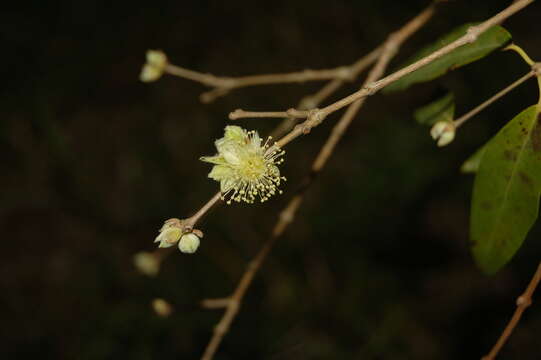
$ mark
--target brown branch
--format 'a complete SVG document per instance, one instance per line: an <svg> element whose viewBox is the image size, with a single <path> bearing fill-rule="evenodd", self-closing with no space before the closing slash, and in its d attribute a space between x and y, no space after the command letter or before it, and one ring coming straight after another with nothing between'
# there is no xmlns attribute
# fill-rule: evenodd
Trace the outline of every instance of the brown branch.
<svg viewBox="0 0 541 360"><path fill-rule="evenodd" d="M301 110L307 110L315 108L329 97L341 87L345 82L344 80L334 79L321 88L319 91L314 94L304 97L299 103L298 108ZM383 48L380 46L361 58L353 64L351 66L352 76L356 78L373 63L377 60ZM295 126L298 118L292 117L287 117L279 124L271 134L272 138L279 138L290 131Z"/></svg>
<svg viewBox="0 0 541 360"><path fill-rule="evenodd" d="M190 217L186 219L182 220L183 230L187 232L191 231L197 223L211 208L221 200L221 192L217 192L214 196L203 205L195 214Z"/></svg>
<svg viewBox="0 0 541 360"><path fill-rule="evenodd" d="M202 360L211 360L225 335L228 331L239 310L243 298L254 277L272 248L277 239L281 236L288 226L294 219L297 211L302 202L304 194L325 164L333 150L365 100L361 99L349 107L348 110L337 124L312 165L312 170L302 183L298 192L281 212L277 222L274 227L271 235L244 272L234 292L229 298L224 314L214 330L213 335L202 356ZM423 25L427 22L434 12L434 7L431 5L397 32L391 35L385 43L378 61L366 79L365 83L370 83L383 75L389 62L403 42ZM204 300L203 305L218 303L224 305L223 299L219 299L214 302L210 300Z"/></svg>
<svg viewBox="0 0 541 360"><path fill-rule="evenodd" d="M282 147L296 138L301 135L309 133L312 128L317 126L330 114L343 108L358 100L374 94L383 88L400 79L406 75L417 70L462 46L468 44L475 42L479 36L491 27L501 22L533 2L535 0L518 0L502 11L494 16L478 25L470 27L465 35L425 57L379 80L369 83L358 91L335 102L321 109L316 109L307 115L306 119L302 124L298 125L290 132L277 142L278 147Z"/></svg>
<svg viewBox="0 0 541 360"><path fill-rule="evenodd" d="M304 110L298 110L291 108L284 112L251 112L245 111L241 109L237 109L229 114L229 120L236 120L244 118L282 118L286 117L295 119L296 118L306 118L309 112Z"/></svg>
<svg viewBox="0 0 541 360"><path fill-rule="evenodd" d="M202 102L207 103L211 102L217 98L226 94L235 89L252 86L282 83L301 83L309 81L317 81L333 79L339 79L343 81L351 81L354 77L354 66L341 66L333 69L313 70L309 69L297 72L259 75L236 77L220 77L210 74L201 73L171 64L167 64L164 70L166 73L194 81L213 88L211 91L204 93L200 96Z"/></svg>
<svg viewBox="0 0 541 360"><path fill-rule="evenodd" d="M535 273L523 294L517 298L516 305L517 307L513 315L494 346L491 350L488 355L484 356L481 360L494 360L497 355L512 333L514 329L520 320L523 313L532 303L532 296L541 280L541 264L540 262Z"/></svg>
<svg viewBox="0 0 541 360"><path fill-rule="evenodd" d="M224 313L221 319L214 329L212 337L205 350L201 360L211 360L219 346L224 336L228 331L239 310L241 302L255 275L261 266L276 241L282 234L285 230L288 224L293 220L295 213L300 205L302 200L302 196L296 195L288 204L286 208L282 211L278 221L273 229L272 234L248 265L232 295L225 299L206 299L202 301L202 306L209 308L216 308L215 304L222 305L226 304Z"/></svg>
<svg viewBox="0 0 541 360"><path fill-rule="evenodd" d="M535 71L531 71L526 74L514 82L491 97L467 113L463 115L459 118L453 121L456 129L464 123L471 118L496 101L530 78L535 76Z"/></svg>
<svg viewBox="0 0 541 360"><path fill-rule="evenodd" d="M201 102L208 103L213 101L217 98L228 94L232 90L244 87L283 83L301 83L311 81L333 80L319 92L312 96L311 102L319 103L341 86L345 82L352 81L368 66L377 59L381 49L377 48L369 54L348 66L342 66L331 69L312 70L308 69L302 71L287 73L267 74L236 77L222 77L207 73L202 73L175 65L168 63L165 65L164 72L176 76L197 82L213 88L213 89L200 95Z"/></svg>

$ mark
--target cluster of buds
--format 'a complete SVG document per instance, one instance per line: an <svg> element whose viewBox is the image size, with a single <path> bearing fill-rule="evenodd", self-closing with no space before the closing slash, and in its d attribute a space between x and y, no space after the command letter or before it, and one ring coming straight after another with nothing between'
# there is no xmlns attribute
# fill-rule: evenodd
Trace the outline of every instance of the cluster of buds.
<svg viewBox="0 0 541 360"><path fill-rule="evenodd" d="M173 246L178 243L179 250L184 253L192 254L197 250L200 244L200 240L203 236L203 232L197 229L192 229L184 224L183 220L173 218L168 220L167 220L159 231L160 233L156 238L154 242L159 244L158 248L167 248Z"/></svg>
<svg viewBox="0 0 541 360"><path fill-rule="evenodd" d="M146 62L142 69L139 79L143 82L152 82L157 80L161 77L164 72L168 62L166 55L162 51L156 50L148 50L146 54Z"/></svg>

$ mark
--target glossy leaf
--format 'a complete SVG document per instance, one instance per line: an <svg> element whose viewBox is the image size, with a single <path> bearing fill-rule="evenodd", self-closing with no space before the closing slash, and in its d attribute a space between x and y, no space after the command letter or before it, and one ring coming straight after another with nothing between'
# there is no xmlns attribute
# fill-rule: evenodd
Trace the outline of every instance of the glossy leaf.
<svg viewBox="0 0 541 360"><path fill-rule="evenodd" d="M486 147L488 145L485 145L480 148L463 163L460 169L461 173L476 173L479 167L480 162L483 155Z"/></svg>
<svg viewBox="0 0 541 360"><path fill-rule="evenodd" d="M434 124L439 121L445 121L449 122L453 120L454 116L455 109L454 96L452 92L448 92L445 96L430 103L418 109L414 113L414 117L417 122L421 124L430 126Z"/></svg>
<svg viewBox="0 0 541 360"><path fill-rule="evenodd" d="M509 261L520 247L538 215L539 198L541 191L541 119L538 107L534 105L523 111L507 124L485 147L474 184L471 214L470 234L473 245L473 253L477 263L486 273L494 273Z"/></svg>
<svg viewBox="0 0 541 360"><path fill-rule="evenodd" d="M412 85L418 83L432 80L452 70L480 59L494 51L504 46L511 41L511 34L501 26L494 26L479 36L477 40L473 43L464 45L458 48L427 65L405 76L383 89L383 93L389 93L406 89ZM401 68L418 60L449 44L464 35L470 27L476 25L476 23L469 23L456 28L430 45L422 49L405 64L399 68Z"/></svg>

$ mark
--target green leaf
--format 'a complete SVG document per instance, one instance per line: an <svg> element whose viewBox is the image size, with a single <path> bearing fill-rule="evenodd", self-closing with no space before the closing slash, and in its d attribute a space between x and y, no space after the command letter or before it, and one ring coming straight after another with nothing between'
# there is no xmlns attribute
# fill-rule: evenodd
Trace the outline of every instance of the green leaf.
<svg viewBox="0 0 541 360"><path fill-rule="evenodd" d="M452 70L480 59L492 52L502 47L511 41L511 34L501 26L494 26L479 36L477 40L473 43L464 45L458 48L427 65L403 77L397 81L384 88L382 91L386 93L403 90L414 84L432 80ZM418 60L449 44L464 35L470 27L478 23L469 23L456 28L430 45L422 49L408 61L401 68Z"/></svg>
<svg viewBox="0 0 541 360"><path fill-rule="evenodd" d="M445 96L418 109L414 113L414 118L418 123L431 126L432 125L439 121L447 121L449 122L453 120L454 116L455 109L454 96L452 92L448 92Z"/></svg>
<svg viewBox="0 0 541 360"><path fill-rule="evenodd" d="M466 174L467 173L476 173L478 169L487 144L486 144L480 148L463 163L460 169L461 172Z"/></svg>
<svg viewBox="0 0 541 360"><path fill-rule="evenodd" d="M479 266L487 273L494 273L509 261L520 247L538 215L539 198L541 193L541 119L538 106L534 105L523 111L507 124L485 147L474 184L471 213L470 235L473 245L473 254Z"/></svg>

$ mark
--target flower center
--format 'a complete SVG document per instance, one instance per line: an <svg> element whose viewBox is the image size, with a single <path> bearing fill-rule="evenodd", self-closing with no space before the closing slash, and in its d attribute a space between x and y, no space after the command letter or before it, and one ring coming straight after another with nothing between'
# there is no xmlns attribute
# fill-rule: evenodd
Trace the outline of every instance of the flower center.
<svg viewBox="0 0 541 360"><path fill-rule="evenodd" d="M238 168L240 177L249 181L254 181L263 177L267 169L263 157L257 154L249 154L245 160L241 162L241 166Z"/></svg>

